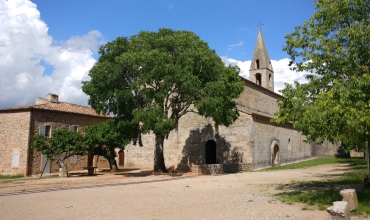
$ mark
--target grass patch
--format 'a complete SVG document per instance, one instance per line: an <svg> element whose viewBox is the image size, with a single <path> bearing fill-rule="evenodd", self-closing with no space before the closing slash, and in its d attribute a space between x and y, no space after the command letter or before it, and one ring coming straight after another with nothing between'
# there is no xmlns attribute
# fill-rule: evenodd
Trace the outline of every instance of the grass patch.
<svg viewBox="0 0 370 220"><path fill-rule="evenodd" d="M282 170L289 169L301 169L306 168L323 165L341 163L352 163L354 159L357 161L357 159L360 159L365 160L362 158L315 158L315 159L290 164L277 166L273 167L271 167L261 170L264 171Z"/></svg>
<svg viewBox="0 0 370 220"><path fill-rule="evenodd" d="M0 175L0 179L15 179L24 177L24 175L20 174L16 175Z"/></svg>
<svg viewBox="0 0 370 220"><path fill-rule="evenodd" d="M341 201L342 197L340 196L339 191L346 188L355 188L359 203L358 210L353 213L358 214L370 215L370 187L365 187L363 183L363 174L368 173L366 162L363 158L345 158L347 159L330 158L328 163L317 162L322 164L337 163L345 163L350 165L350 171L344 173L336 176L332 179L319 181L299 182L293 182L289 184L280 185L276 186L278 190L285 191L275 195L283 201L289 204L299 202L311 207L315 207L321 210L325 210L327 207L331 206L334 201ZM321 160L326 158L320 158Z"/></svg>

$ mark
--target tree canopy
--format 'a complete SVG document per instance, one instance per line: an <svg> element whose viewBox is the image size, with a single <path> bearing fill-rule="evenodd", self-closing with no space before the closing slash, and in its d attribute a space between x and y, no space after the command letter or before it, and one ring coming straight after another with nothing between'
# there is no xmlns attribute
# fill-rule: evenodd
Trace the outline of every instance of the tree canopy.
<svg viewBox="0 0 370 220"><path fill-rule="evenodd" d="M86 144L94 154L100 155L105 157L109 162L111 170L116 169L113 165L117 166L115 163L116 152L115 151L116 148L123 150L129 141L131 139L125 139L125 135L122 135L123 132L121 132L117 129L115 121L111 119L104 122L98 124L92 125L85 127L84 131L85 135L84 136Z"/></svg>
<svg viewBox="0 0 370 220"><path fill-rule="evenodd" d="M154 161L154 171L166 171L163 155L163 141L176 126L182 116L190 112L194 112L206 117L211 117L219 125L230 125L239 116L234 99L239 96L243 88L243 84L238 76L240 70L236 67L225 66L215 51L210 49L207 43L203 41L194 33L187 31L176 31L171 29L163 28L156 32L143 31L128 38L119 37L115 40L104 45L99 50L100 58L90 71L91 80L83 82L83 91L90 96L89 104L98 111L111 112L119 119L121 127L128 131L133 140L140 138L140 134L152 132L156 135L156 143Z"/></svg>
<svg viewBox="0 0 370 220"><path fill-rule="evenodd" d="M31 147L36 150L41 152L44 155L46 155L49 161L53 161L58 164L60 168L66 168L65 160L70 157L76 155L87 155L88 149L85 144L83 135L78 132L60 129L53 131L53 134L51 138L46 138L42 135L33 136L33 141Z"/></svg>
<svg viewBox="0 0 370 220"><path fill-rule="evenodd" d="M299 130L311 140L323 141L325 139L332 141L340 141L347 149L356 148L364 149L366 141L368 145L368 152L370 148L370 75L369 71L370 65L370 0L316 0L316 10L313 16L301 26L296 27L293 33L286 35L286 44L283 49L290 55L291 60L290 65L293 70L300 71L310 71L306 78L310 81L304 85L297 82L293 85L288 85L281 91L285 99L279 102L280 109L274 121L280 123L289 121L293 122L295 128Z"/></svg>

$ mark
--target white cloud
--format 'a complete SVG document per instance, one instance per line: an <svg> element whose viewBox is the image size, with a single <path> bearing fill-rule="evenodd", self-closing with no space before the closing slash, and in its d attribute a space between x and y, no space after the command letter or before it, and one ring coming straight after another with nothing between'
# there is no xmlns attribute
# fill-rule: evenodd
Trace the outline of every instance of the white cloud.
<svg viewBox="0 0 370 220"><path fill-rule="evenodd" d="M226 64L224 65L238 66L240 69L240 73L239 75L247 79L249 78L249 70L251 62L252 61L240 61L230 58L223 56L221 56L222 61Z"/></svg>
<svg viewBox="0 0 370 220"><path fill-rule="evenodd" d="M40 19L40 14L35 4L28 0L13 0L9 1L0 1L0 108L5 108L20 105L31 104L35 102L36 97L43 97L50 92L58 94L61 101L71 102L86 105L88 97L81 91L81 81L87 79L87 75L89 70L96 61L93 57L93 53L103 41L101 33L97 31L91 31L85 35L81 36L74 36L60 45L53 45L53 39L48 33L48 28L44 21ZM53 67L51 75L44 75L45 68L42 64L42 61Z"/></svg>
<svg viewBox="0 0 370 220"><path fill-rule="evenodd" d="M309 74L307 73L309 72L297 72L290 70L289 65L288 67L289 61L288 57L280 60L271 60L274 71L274 88L275 92L280 94L279 90L281 90L285 87L284 83L293 84L294 81L298 81L300 83L304 83L309 82L305 79L305 75ZM226 64L224 65L229 65L238 66L241 70L239 75L247 79L249 79L249 70L251 62L250 60L248 61L240 61L230 58L223 56L221 56L222 61Z"/></svg>
<svg viewBox="0 0 370 220"><path fill-rule="evenodd" d="M228 50L231 50L235 47L239 47L243 45L243 41L240 41L239 43L228 45Z"/></svg>

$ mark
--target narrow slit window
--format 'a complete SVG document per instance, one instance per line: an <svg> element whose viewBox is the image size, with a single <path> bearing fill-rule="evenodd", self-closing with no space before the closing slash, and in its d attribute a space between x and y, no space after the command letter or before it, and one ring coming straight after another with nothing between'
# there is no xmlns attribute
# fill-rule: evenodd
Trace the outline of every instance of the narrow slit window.
<svg viewBox="0 0 370 220"><path fill-rule="evenodd" d="M260 63L258 58L256 61L256 69L259 69L260 67Z"/></svg>

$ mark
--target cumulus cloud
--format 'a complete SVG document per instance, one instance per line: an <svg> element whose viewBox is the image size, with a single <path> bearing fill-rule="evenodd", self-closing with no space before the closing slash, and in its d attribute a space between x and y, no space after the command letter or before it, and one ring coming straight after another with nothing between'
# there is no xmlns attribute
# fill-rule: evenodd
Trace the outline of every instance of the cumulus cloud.
<svg viewBox="0 0 370 220"><path fill-rule="evenodd" d="M296 81L300 83L304 83L308 82L305 77L308 73L309 72L297 72L290 70L289 65L288 67L289 61L288 57L280 60L271 60L272 65L274 70L274 88L275 92L281 94L279 91L283 89L286 85L283 83L293 84L295 80ZM240 69L240 73L239 75L246 79L249 79L249 70L251 62L250 60L248 61L240 61L230 58L223 56L221 56L222 61L227 65L238 66Z"/></svg>
<svg viewBox="0 0 370 220"><path fill-rule="evenodd" d="M74 36L59 45L54 45L52 36L48 35L48 28L44 21L40 19L40 14L35 4L28 0L12 0L10 1L0 1L0 108L5 108L20 105L30 104L34 103L36 97L44 97L49 92L58 94L61 101L64 101L87 105L88 97L81 91L81 81L88 78L87 74L89 70L96 61L93 57L93 52L97 50L98 45L103 42L103 38L100 32L96 31L91 31L85 35L81 36ZM45 74L45 63L52 68L50 74Z"/></svg>

